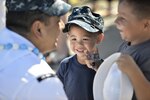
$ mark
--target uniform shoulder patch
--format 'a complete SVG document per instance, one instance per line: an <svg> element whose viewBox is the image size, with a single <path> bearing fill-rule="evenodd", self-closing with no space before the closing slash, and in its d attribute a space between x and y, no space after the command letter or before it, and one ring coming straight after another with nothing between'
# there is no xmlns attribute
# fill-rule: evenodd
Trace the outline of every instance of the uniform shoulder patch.
<svg viewBox="0 0 150 100"><path fill-rule="evenodd" d="M42 75L38 77L37 76L37 81L40 82L45 79L53 77L55 77L57 75L50 73Z"/></svg>

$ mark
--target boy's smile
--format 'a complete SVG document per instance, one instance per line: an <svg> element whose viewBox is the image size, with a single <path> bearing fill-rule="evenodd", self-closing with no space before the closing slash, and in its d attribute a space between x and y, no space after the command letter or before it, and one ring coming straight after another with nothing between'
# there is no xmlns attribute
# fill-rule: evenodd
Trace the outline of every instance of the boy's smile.
<svg viewBox="0 0 150 100"><path fill-rule="evenodd" d="M84 53L84 49L79 49L81 48L78 49L77 47L76 51L79 53Z"/></svg>

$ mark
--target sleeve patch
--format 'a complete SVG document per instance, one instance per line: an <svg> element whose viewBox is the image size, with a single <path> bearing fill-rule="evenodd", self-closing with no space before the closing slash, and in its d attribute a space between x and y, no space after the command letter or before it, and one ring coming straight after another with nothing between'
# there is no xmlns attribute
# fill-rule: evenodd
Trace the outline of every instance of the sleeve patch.
<svg viewBox="0 0 150 100"><path fill-rule="evenodd" d="M40 82L45 79L57 76L55 74L49 73L50 74L45 74L38 77L37 80L39 82Z"/></svg>

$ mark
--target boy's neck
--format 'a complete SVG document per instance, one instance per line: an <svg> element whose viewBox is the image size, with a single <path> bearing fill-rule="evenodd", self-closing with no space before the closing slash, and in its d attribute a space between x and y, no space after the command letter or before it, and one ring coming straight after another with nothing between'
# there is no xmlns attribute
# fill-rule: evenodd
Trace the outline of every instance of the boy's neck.
<svg viewBox="0 0 150 100"><path fill-rule="evenodd" d="M77 60L79 63L85 65L83 64L87 64L84 62L86 61L77 56Z"/></svg>

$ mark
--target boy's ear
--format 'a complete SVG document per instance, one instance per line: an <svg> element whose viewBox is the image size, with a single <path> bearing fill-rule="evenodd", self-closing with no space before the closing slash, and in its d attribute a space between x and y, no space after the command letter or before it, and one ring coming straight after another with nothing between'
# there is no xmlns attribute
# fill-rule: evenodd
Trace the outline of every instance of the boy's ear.
<svg viewBox="0 0 150 100"><path fill-rule="evenodd" d="M102 33L98 35L97 42L96 41L97 44L101 42L101 40L102 42L104 38L104 34Z"/></svg>
<svg viewBox="0 0 150 100"><path fill-rule="evenodd" d="M144 24L144 28L146 29L150 29L150 19L147 19Z"/></svg>
<svg viewBox="0 0 150 100"><path fill-rule="evenodd" d="M36 38L40 38L42 35L41 28L42 30L42 23L39 21L35 21L32 25L31 30L32 33Z"/></svg>

